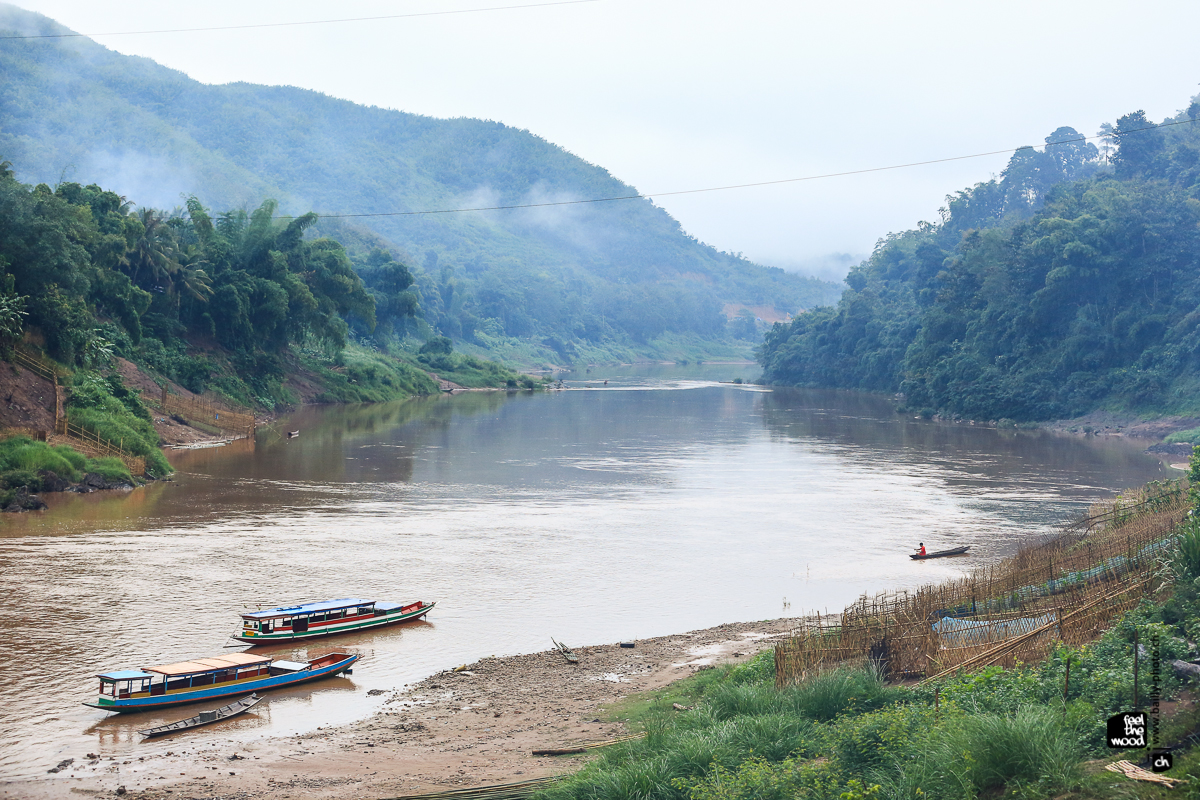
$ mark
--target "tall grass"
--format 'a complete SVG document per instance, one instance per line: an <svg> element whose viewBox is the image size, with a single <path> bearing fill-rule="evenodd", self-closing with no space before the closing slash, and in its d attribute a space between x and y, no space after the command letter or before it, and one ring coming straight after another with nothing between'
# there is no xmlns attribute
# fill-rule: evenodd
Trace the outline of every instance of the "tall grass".
<svg viewBox="0 0 1200 800"><path fill-rule="evenodd" d="M1178 580L1193 580L1200 577L1200 520L1194 518L1180 527L1170 554L1170 565Z"/></svg>
<svg viewBox="0 0 1200 800"><path fill-rule="evenodd" d="M85 473L96 472L111 482L133 482L129 471L118 458L90 459L66 445L53 446L21 436L0 440L0 488L12 489L23 486L38 492L42 487L41 473L51 472L68 481L75 482L80 481Z"/></svg>
<svg viewBox="0 0 1200 800"><path fill-rule="evenodd" d="M909 798L941 798L968 797L1003 789L1006 796L1044 798L1076 788L1082 779L1081 764L1086 754L1077 731L1064 721L1061 711L1049 708L1025 707L1010 715L992 714L962 715L913 735L905 746L889 752L882 762L865 771L865 780L882 786L884 797Z"/></svg>
<svg viewBox="0 0 1200 800"><path fill-rule="evenodd" d="M706 705L717 718L726 719L742 715L783 713L820 721L828 721L849 710L866 711L876 709L895 701L900 695L899 690L886 688L878 672L868 669L838 669L823 672L801 683L777 691L767 683L744 684L740 685L729 682L718 685L706 697Z"/></svg>
<svg viewBox="0 0 1200 800"><path fill-rule="evenodd" d="M1076 715L1064 715L1062 707L1025 706L1004 711L979 711L958 703L936 713L921 693L884 685L872 669L832 670L780 691L758 675L753 664L706 679L698 707L682 714L662 707L644 718L645 739L607 748L599 758L572 777L538 795L553 800L749 800L777 798L923 798L927 800L970 798L999 792L1026 797L1045 797L1077 787L1085 751Z"/></svg>
<svg viewBox="0 0 1200 800"><path fill-rule="evenodd" d="M775 688L769 674L753 661L743 667L725 671L719 679L706 678L703 698L696 710L680 713L666 708L647 715L642 724L646 738L607 749L599 759L570 780L545 791L541 796L558 800L574 799L605 800L645 799L650 800L686 800L693 786L700 785L716 768L729 773L753 758L771 765L795 758L814 757L829 752L829 732L823 723L854 709L878 708L899 698L898 691L883 686L877 673L870 670L842 670L829 672L781 691ZM755 661L769 659L770 652Z"/></svg>

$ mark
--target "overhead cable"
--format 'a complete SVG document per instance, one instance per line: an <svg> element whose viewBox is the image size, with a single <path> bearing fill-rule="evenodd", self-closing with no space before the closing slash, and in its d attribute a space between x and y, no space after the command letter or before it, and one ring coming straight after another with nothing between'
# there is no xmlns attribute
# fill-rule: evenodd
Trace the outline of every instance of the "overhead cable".
<svg viewBox="0 0 1200 800"><path fill-rule="evenodd" d="M638 193L610 197L479 207L430 210L334 214L318 214L323 218L393 217L523 209L590 204L704 193L802 182L888 171L978 158L1013 153L1034 147L1027 145L1020 147L900 164L800 177L673 191ZM1065 145L1098 138L1112 137L1117 138L1138 132L1184 124L1191 124L1196 121L1190 119L1163 123L1126 131L1074 137L1060 141L1046 143L1046 148Z"/></svg>
<svg viewBox="0 0 1200 800"><path fill-rule="evenodd" d="M418 12L403 14L304 21L264 23L190 28L110 32L102 33L81 33L71 32L52 34L10 35L0 36L0 40L53 39L88 37L121 36L225 31L282 27L291 27L430 17L486 12L492 12L601 2L601 0L553 0L548 2L440 11Z"/></svg>

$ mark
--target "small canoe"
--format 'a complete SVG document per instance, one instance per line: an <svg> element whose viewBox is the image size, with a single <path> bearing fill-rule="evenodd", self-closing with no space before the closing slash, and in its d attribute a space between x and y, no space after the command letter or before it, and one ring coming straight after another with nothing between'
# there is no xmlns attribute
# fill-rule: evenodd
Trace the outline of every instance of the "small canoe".
<svg viewBox="0 0 1200 800"><path fill-rule="evenodd" d="M910 554L910 558L917 560L922 560L964 554L969 550L970 546L962 546L954 548L939 551L929 552L923 555L917 554Z"/></svg>
<svg viewBox="0 0 1200 800"><path fill-rule="evenodd" d="M139 731L142 736L151 737L177 732L213 723L237 716L249 710L264 699L256 694L251 694L232 703L212 711L203 711L196 716L145 730Z"/></svg>

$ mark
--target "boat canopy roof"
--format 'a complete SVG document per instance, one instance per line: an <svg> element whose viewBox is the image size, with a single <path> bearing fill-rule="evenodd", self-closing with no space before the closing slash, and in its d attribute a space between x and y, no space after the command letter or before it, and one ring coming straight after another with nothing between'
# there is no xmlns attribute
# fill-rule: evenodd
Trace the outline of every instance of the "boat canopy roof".
<svg viewBox="0 0 1200 800"><path fill-rule="evenodd" d="M115 681L137 679L148 679L153 677L153 675L140 669L133 669L129 670L123 670L115 671L98 675L100 679L108 681Z"/></svg>
<svg viewBox="0 0 1200 800"><path fill-rule="evenodd" d="M242 613L241 618L259 620L279 617L299 615L359 606L368 606L373 605L375 601L353 598L344 598L333 600L315 602L288 607L282 607L268 610Z"/></svg>
<svg viewBox="0 0 1200 800"><path fill-rule="evenodd" d="M390 601L382 601L374 603L376 608L383 611L390 611L402 608L404 604Z"/></svg>
<svg viewBox="0 0 1200 800"><path fill-rule="evenodd" d="M170 677L227 670L231 668L267 664L272 661L271 657L251 655L244 652L214 657L198 659L167 665L147 668L146 671Z"/></svg>

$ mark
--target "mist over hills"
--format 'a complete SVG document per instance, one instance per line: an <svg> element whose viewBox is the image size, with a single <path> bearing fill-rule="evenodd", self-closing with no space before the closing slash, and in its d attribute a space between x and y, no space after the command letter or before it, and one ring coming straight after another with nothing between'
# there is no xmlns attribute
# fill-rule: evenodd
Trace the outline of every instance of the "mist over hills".
<svg viewBox="0 0 1200 800"><path fill-rule="evenodd" d="M277 199L283 213L392 213L589 199L636 194L636 190L602 169L529 132L481 119L437 119L361 105L298 88L247 84L205 85L144 58L120 55L86 38L8 40L0 52L0 158L11 162L19 181L97 183L142 206L176 209L192 194L212 211L257 207L267 198ZM646 199L502 211L372 217L317 223L319 232L338 236L361 226L381 238L349 235L367 245L384 244L415 270L425 317L436 331L497 350L506 338L577 360L654 346L660 337L681 335L711 341L754 336L752 319L731 327L726 317L742 307L773 309L782 314L837 301L839 285L758 265L710 247L689 236L669 214ZM0 4L0 29L26 35L68 32L47 17Z"/></svg>

